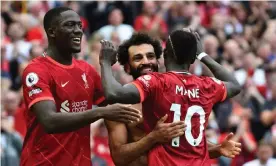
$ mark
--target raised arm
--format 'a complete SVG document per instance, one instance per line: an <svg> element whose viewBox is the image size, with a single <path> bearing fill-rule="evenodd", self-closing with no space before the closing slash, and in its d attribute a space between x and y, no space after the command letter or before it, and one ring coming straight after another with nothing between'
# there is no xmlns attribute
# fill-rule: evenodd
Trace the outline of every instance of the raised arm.
<svg viewBox="0 0 276 166"><path fill-rule="evenodd" d="M164 123L168 116L166 115L159 120L154 130L140 140L136 142L128 143L128 133L127 129L126 124L109 121L105 121L108 130L109 140L109 144L113 161L115 162L115 165L126 165L131 163L136 160L139 160L140 156L147 155L147 153L155 144L160 143L169 142L172 138L180 136L184 134L185 126L184 122L181 121L173 123Z"/></svg>
<svg viewBox="0 0 276 166"><path fill-rule="evenodd" d="M227 98L231 98L240 93L241 89L241 87L238 82L234 76L234 75L229 72L218 63L205 53L204 54L203 48L201 43L200 38L197 32L192 32L190 29L189 31L194 34L197 40L197 58L208 67L216 78L224 82L225 85L227 90Z"/></svg>
<svg viewBox="0 0 276 166"><path fill-rule="evenodd" d="M111 42L107 41L101 41L102 46L100 55L101 75L102 85L103 87L106 100L110 103L116 103L131 104L135 104L140 102L140 95L138 90L133 84L129 84L122 86L114 77L112 73L112 67L111 67L116 61L116 54L117 52L114 46Z"/></svg>

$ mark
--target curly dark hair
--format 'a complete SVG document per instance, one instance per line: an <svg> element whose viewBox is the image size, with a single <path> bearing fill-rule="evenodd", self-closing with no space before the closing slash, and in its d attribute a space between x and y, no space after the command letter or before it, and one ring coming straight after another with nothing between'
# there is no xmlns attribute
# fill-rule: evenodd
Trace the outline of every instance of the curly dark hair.
<svg viewBox="0 0 276 166"><path fill-rule="evenodd" d="M155 54L157 59L159 59L161 55L163 50L160 41L157 39L153 38L147 34L145 33L137 32L139 33L134 33L131 37L131 38L127 40L120 45L118 49L118 60L121 65L124 65L128 63L129 57L128 51L129 47L133 46L134 45L149 44L153 46Z"/></svg>

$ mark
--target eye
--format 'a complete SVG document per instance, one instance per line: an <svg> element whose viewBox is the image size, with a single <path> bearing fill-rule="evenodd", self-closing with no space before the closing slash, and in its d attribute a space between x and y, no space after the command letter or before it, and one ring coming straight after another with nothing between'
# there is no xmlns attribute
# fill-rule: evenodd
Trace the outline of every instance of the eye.
<svg viewBox="0 0 276 166"><path fill-rule="evenodd" d="M150 54L146 57L149 59L153 59L156 58L155 54Z"/></svg>
<svg viewBox="0 0 276 166"><path fill-rule="evenodd" d="M133 60L137 62L141 60L142 58L142 56L134 56Z"/></svg>
<svg viewBox="0 0 276 166"><path fill-rule="evenodd" d="M82 23L79 23L78 25L81 30L83 28Z"/></svg>
<svg viewBox="0 0 276 166"><path fill-rule="evenodd" d="M65 26L69 27L73 27L74 25L74 23L72 22L67 22L66 21Z"/></svg>

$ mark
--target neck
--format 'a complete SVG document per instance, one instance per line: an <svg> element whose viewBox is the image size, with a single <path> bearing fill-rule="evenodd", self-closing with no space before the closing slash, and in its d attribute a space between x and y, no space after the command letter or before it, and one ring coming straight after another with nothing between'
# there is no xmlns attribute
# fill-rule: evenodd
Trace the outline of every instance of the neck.
<svg viewBox="0 0 276 166"><path fill-rule="evenodd" d="M175 63L171 63L166 66L166 71L175 71L180 72L187 71L185 72L189 71L189 69L190 65L186 64L179 65Z"/></svg>
<svg viewBox="0 0 276 166"><path fill-rule="evenodd" d="M59 49L55 46L53 45L49 45L49 46L47 50L47 55L49 56L56 61L61 64L66 65L71 65L72 63L73 56L74 54L68 51L63 50Z"/></svg>

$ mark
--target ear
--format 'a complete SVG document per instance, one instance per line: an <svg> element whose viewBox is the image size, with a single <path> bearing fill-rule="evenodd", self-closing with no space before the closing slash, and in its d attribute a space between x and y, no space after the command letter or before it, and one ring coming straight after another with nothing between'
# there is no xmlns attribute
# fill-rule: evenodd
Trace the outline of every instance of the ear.
<svg viewBox="0 0 276 166"><path fill-rule="evenodd" d="M125 72L128 74L130 74L130 67L128 63L124 65Z"/></svg>
<svg viewBox="0 0 276 166"><path fill-rule="evenodd" d="M54 38L56 33L55 28L49 28L47 31L48 36Z"/></svg>

